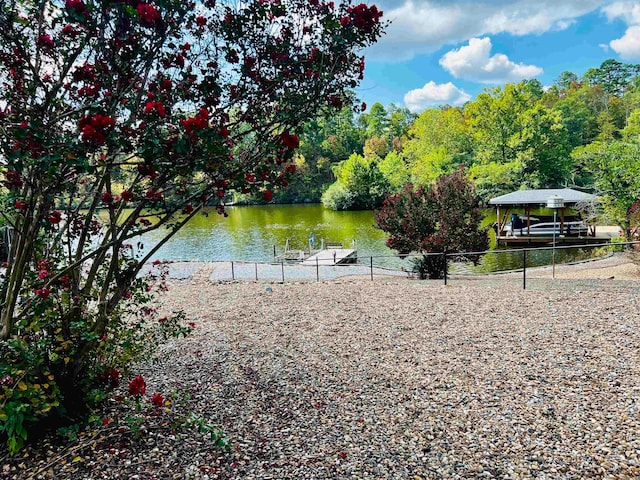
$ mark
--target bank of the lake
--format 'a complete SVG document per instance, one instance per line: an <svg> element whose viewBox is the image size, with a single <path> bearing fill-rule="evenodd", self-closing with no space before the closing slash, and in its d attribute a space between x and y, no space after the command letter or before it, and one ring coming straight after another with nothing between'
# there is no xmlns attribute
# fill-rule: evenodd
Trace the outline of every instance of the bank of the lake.
<svg viewBox="0 0 640 480"><path fill-rule="evenodd" d="M311 233L315 238L318 247L322 239L333 242L340 242L347 246L355 239L359 258L367 264L372 255L375 266L411 269L411 260L401 260L395 257L397 252L388 248L385 243L388 235L375 227L374 213L370 211L336 211L328 209L319 204L278 204L272 205L231 206L227 208L228 218L216 213L214 208L196 216L159 250L155 258L168 261L230 261L268 262L274 260L274 246L278 254L284 250L287 240L292 249L307 249ZM522 255L510 253L484 255L479 266L471 269L477 273L522 268ZM588 258L594 254L591 249L558 250L556 259L560 263ZM551 251L531 252L528 258L528 266L551 264ZM163 229L146 234L142 239L146 249L158 242L166 233ZM495 211L487 210L486 222L491 223L495 220Z"/></svg>

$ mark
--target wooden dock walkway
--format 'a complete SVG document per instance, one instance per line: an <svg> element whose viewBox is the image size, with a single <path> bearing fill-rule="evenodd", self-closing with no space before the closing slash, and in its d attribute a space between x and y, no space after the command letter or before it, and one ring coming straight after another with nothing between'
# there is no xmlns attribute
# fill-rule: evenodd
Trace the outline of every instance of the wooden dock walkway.
<svg viewBox="0 0 640 480"><path fill-rule="evenodd" d="M320 251L309 257L302 262L303 265L334 265L350 263L355 263L357 260L357 251L353 249L335 248L328 248Z"/></svg>

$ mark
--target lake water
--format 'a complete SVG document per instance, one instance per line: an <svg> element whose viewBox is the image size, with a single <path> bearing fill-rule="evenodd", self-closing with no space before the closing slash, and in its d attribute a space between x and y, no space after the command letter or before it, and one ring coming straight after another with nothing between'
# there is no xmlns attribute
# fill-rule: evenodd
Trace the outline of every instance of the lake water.
<svg viewBox="0 0 640 480"><path fill-rule="evenodd" d="M375 256L374 264L379 266L411 269L410 260L401 260L394 257L397 253L385 246L386 234L375 227L373 211L331 211L317 204L297 205L234 206L227 208L228 217L219 216L214 210L207 210L205 215L198 214L165 245L158 252L154 258L175 261L204 261L227 260L266 262L274 260L274 245L278 254L282 253L288 239L292 249L307 249L311 232L315 236L318 248L321 240L340 242L348 249L354 239L357 243L358 257L366 264L370 260L365 257ZM522 268L522 253L485 254L478 267L465 266L461 271L473 271L478 273ZM557 263L588 257L592 252L579 249L557 251ZM551 264L551 250L528 253L528 266ZM148 247L158 242L165 232L159 229L144 236L143 243ZM493 221L490 216L493 212L488 211L487 221Z"/></svg>

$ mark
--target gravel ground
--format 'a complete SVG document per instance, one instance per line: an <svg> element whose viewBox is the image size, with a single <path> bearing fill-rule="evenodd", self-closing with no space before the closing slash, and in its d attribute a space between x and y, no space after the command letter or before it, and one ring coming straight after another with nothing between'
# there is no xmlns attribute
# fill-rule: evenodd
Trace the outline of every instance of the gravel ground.
<svg viewBox="0 0 640 480"><path fill-rule="evenodd" d="M147 393L160 392L171 402L159 409L144 403L140 425L132 425L135 407L113 400L100 414L107 425L84 429L74 441L47 438L31 446L20 459L0 458L4 478L186 478L289 479L568 478L640 478L640 327L639 282L615 276L628 262L609 265L596 278L572 279L532 278L525 292L514 276L497 276L481 280L455 280L449 285L400 279L347 279L316 283L211 283L213 266L205 266L186 280L175 281L163 306L184 309L197 328L189 338L166 344L154 359L135 370L147 379ZM189 414L224 430L232 446L227 450L216 447L206 431L176 426L176 422ZM598 269L596 263L573 270Z"/></svg>

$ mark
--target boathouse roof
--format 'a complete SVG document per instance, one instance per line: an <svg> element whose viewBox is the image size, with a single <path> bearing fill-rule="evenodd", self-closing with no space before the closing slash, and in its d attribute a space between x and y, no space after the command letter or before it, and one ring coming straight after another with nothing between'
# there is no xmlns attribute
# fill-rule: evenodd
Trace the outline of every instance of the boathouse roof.
<svg viewBox="0 0 640 480"><path fill-rule="evenodd" d="M596 199L595 195L590 194L567 188L561 189L551 189L521 190L517 191L497 197L492 198L489 202L492 205L534 205L538 204L542 205L546 204L549 197L558 196L564 199L565 204L573 204L584 201L592 201Z"/></svg>

